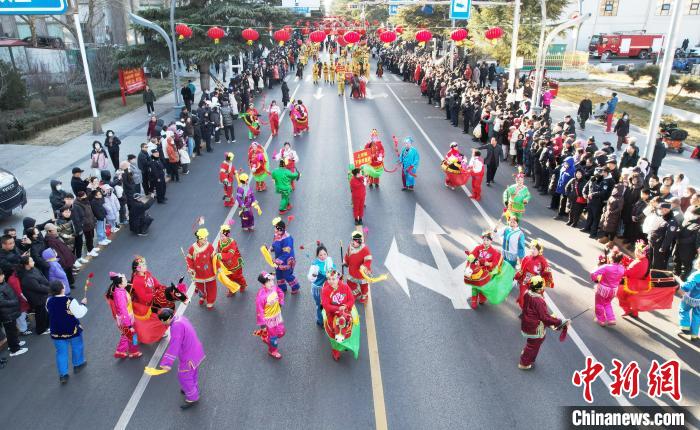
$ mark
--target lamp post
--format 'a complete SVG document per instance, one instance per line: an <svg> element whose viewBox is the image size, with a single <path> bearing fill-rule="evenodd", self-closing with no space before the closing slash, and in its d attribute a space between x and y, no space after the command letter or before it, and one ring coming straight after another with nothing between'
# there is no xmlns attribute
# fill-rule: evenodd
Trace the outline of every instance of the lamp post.
<svg viewBox="0 0 700 430"><path fill-rule="evenodd" d="M177 38L175 30L175 16L176 0L170 0L171 5L170 10L170 22L172 42L172 61L174 62L175 66L173 73L174 75L174 85L176 89L179 85L179 63L177 51ZM179 105L179 99L176 94L176 99L178 99L175 105Z"/></svg>
<svg viewBox="0 0 700 430"><path fill-rule="evenodd" d="M102 133L101 122L98 113L91 80L90 71L85 48L79 15L78 4L76 0L72 1L72 14L78 40L79 49L81 56L91 107L93 119L93 134L97 135Z"/></svg>
<svg viewBox="0 0 700 430"><path fill-rule="evenodd" d="M517 77L517 68L516 64L517 60L517 49L519 30L520 20L521 0L515 0L514 7L514 16L512 36L511 46L510 65L508 88L515 92L515 84Z"/></svg>

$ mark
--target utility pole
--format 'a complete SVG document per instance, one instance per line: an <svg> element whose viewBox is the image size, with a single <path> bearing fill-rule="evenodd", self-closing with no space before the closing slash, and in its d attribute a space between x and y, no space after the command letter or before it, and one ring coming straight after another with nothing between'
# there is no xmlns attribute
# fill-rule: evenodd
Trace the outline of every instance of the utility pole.
<svg viewBox="0 0 700 430"><path fill-rule="evenodd" d="M509 75L508 88L515 92L515 84L517 77L517 50L519 31L520 20L521 0L515 0L514 7L514 16L512 38L511 46L510 65Z"/></svg>
<svg viewBox="0 0 700 430"><path fill-rule="evenodd" d="M453 40L451 44L450 55L450 68L454 70L454 65L455 47L455 43ZM452 30L456 29L455 28L455 21L453 18L451 21Z"/></svg>
<svg viewBox="0 0 700 430"><path fill-rule="evenodd" d="M81 56L91 107L93 119L93 134L97 135L102 133L101 122L98 113L91 80L90 71L85 48L79 14L78 5L77 0L73 0L72 5L72 14L78 40L79 49Z"/></svg>
<svg viewBox="0 0 700 430"><path fill-rule="evenodd" d="M672 15L668 36L665 40L663 50L664 56L661 65L654 104L652 109L650 121L647 132L647 144L645 153L648 160L652 160L657 134L663 110L673 63L674 54L678 39L678 30L681 24L682 14L685 7L686 0L675 0L671 7L673 8Z"/></svg>
<svg viewBox="0 0 700 430"><path fill-rule="evenodd" d="M176 37L175 28L175 16L176 0L170 0L171 4L170 11L170 22L172 42L172 59L174 66L172 72L174 75L173 80L175 91L176 106L181 106L180 101L177 89L179 86L179 63L177 51L177 42L178 38Z"/></svg>
<svg viewBox="0 0 700 430"><path fill-rule="evenodd" d="M532 102L533 112L535 107L539 106L539 97L540 99L539 89L542 83L544 71L539 69L543 68L544 59L547 49L544 45L545 32L546 26L546 0L540 0L541 10L541 29L536 62L535 77L535 86L532 92ZM535 113L539 114L539 110Z"/></svg>

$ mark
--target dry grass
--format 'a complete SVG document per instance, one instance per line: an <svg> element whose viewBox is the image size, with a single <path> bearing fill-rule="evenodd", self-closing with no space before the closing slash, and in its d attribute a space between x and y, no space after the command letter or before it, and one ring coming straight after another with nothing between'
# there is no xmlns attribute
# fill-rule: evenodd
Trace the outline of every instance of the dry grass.
<svg viewBox="0 0 700 430"><path fill-rule="evenodd" d="M32 138L24 141L15 141L10 143L17 144L37 145L44 146L57 146L62 144L85 133L92 131L92 117L77 120L46 130L40 132ZM98 112L103 128L106 123L143 106L143 99L141 93L126 96L126 105L122 105L122 101L120 96L102 101L98 106ZM149 84L158 98L171 96L172 86L172 81L169 79L150 79ZM90 103L86 99L85 103Z"/></svg>
<svg viewBox="0 0 700 430"><path fill-rule="evenodd" d="M595 93L596 89L600 87L606 88L609 86L592 84L587 86L579 85L568 85L559 87L558 96L565 100L572 102L578 105L583 98L590 98L595 107L599 103L607 101L608 97L602 96ZM641 107L623 101L619 102L616 110L618 113L627 112L630 116L630 120L632 124L645 129L647 128L650 120L651 112ZM673 120L678 123L679 127L688 131L689 135L685 143L694 146L700 144L700 124L696 124L691 122L679 121L671 117L664 116L663 120Z"/></svg>

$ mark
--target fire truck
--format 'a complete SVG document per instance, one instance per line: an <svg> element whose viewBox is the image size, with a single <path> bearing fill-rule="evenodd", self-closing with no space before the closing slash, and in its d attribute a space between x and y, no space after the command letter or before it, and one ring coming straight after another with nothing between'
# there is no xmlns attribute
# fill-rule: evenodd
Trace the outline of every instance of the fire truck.
<svg viewBox="0 0 700 430"><path fill-rule="evenodd" d="M600 57L601 61L605 61L611 57L637 57L641 59L645 59L650 58L652 52L660 52L662 45L664 36L659 34L630 34L615 33L611 34L599 34L592 36L589 45L589 55L593 57Z"/></svg>

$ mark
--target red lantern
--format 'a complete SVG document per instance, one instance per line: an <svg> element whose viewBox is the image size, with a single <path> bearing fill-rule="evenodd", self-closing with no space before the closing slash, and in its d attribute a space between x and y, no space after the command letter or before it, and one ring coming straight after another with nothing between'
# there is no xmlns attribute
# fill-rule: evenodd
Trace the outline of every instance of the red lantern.
<svg viewBox="0 0 700 430"><path fill-rule="evenodd" d="M458 42L459 42L465 39L468 35L468 31L462 28L461 28L453 31L450 36L453 41Z"/></svg>
<svg viewBox="0 0 700 430"><path fill-rule="evenodd" d="M221 37L222 39L225 35L225 34L224 30L219 27L215 26L216 27L211 27L207 32L207 36L214 41L215 44L219 44Z"/></svg>
<svg viewBox="0 0 700 430"><path fill-rule="evenodd" d="M379 36L387 30L382 27L381 27L376 30L376 34Z"/></svg>
<svg viewBox="0 0 700 430"><path fill-rule="evenodd" d="M378 23L378 20L374 19L376 20L373 20L373 25L376 25L374 26L378 25L379 21Z"/></svg>
<svg viewBox="0 0 700 430"><path fill-rule="evenodd" d="M284 30L290 33L292 32L292 27L289 25L287 25L283 27Z"/></svg>
<svg viewBox="0 0 700 430"><path fill-rule="evenodd" d="M285 42L289 40L291 36L290 33L283 29L279 30L277 30L273 35L274 39L278 42L280 46L284 45Z"/></svg>
<svg viewBox="0 0 700 430"><path fill-rule="evenodd" d="M242 36L246 41L247 45L252 45L254 41L258 40L259 36L259 33L255 30L251 28L246 29L242 31Z"/></svg>
<svg viewBox="0 0 700 430"><path fill-rule="evenodd" d="M492 27L494 28L489 28L485 33L485 37L490 40L498 39L502 37L503 33L503 32L502 28L498 27Z"/></svg>
<svg viewBox="0 0 700 430"><path fill-rule="evenodd" d="M358 42L360 39L360 34L354 31L350 31L350 32L345 33L344 38L347 43L351 45Z"/></svg>
<svg viewBox="0 0 700 430"><path fill-rule="evenodd" d="M181 40L185 38L189 38L191 37L193 32L191 28L185 24L177 24L175 30L176 28L176 34L178 34L178 39Z"/></svg>
<svg viewBox="0 0 700 430"><path fill-rule="evenodd" d="M392 31L383 31L385 32L381 33L379 37L382 42L386 44L390 43L395 41L397 37L396 33Z"/></svg>
<svg viewBox="0 0 700 430"><path fill-rule="evenodd" d="M337 38L337 42L341 47L345 47L347 44L347 42L343 36L341 36Z"/></svg>
<svg viewBox="0 0 700 430"><path fill-rule="evenodd" d="M327 35L331 34L331 30L332 32L331 28L326 27L324 30L324 33Z"/></svg>
<svg viewBox="0 0 700 430"><path fill-rule="evenodd" d="M398 25L395 29L395 32L398 34L402 34L404 31L403 27L399 26Z"/></svg>
<svg viewBox="0 0 700 430"><path fill-rule="evenodd" d="M416 33L415 37L417 41L423 45L427 42L432 38L432 33L428 30L421 30Z"/></svg>
<svg viewBox="0 0 700 430"><path fill-rule="evenodd" d="M363 28L362 27L359 31L359 32L363 37L366 33L366 30Z"/></svg>
<svg viewBox="0 0 700 430"><path fill-rule="evenodd" d="M342 28L338 28L340 29L337 29L337 33L339 36L343 36L345 34L346 30Z"/></svg>
<svg viewBox="0 0 700 430"><path fill-rule="evenodd" d="M307 27L306 27L301 30L301 31L303 35L308 35L310 33L310 29Z"/></svg>
<svg viewBox="0 0 700 430"><path fill-rule="evenodd" d="M326 33L324 31L318 30L313 32L309 35L310 40L315 43L320 43L324 41L326 37Z"/></svg>

